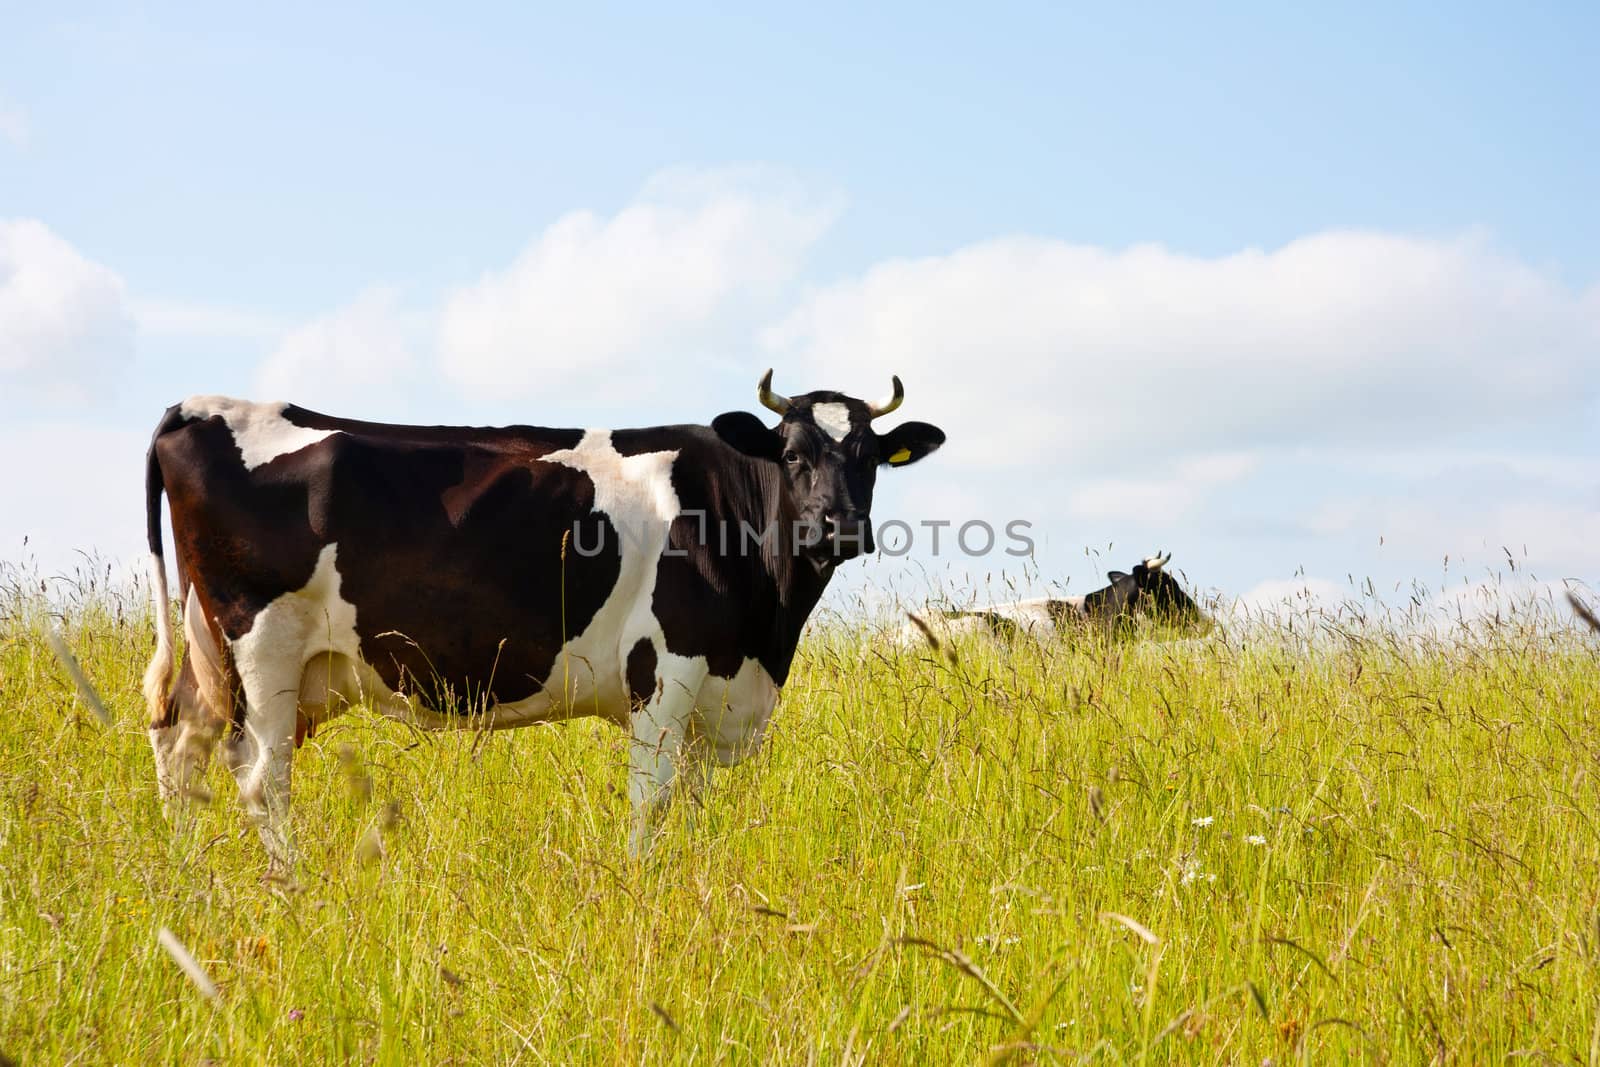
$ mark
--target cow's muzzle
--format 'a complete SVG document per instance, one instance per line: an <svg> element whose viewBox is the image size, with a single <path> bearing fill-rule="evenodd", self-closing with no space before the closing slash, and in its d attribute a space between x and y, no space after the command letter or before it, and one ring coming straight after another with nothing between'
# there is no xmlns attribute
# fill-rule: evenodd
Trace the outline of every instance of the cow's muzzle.
<svg viewBox="0 0 1600 1067"><path fill-rule="evenodd" d="M840 562L876 551L870 519L864 515L830 516L825 520L822 547L831 558Z"/></svg>

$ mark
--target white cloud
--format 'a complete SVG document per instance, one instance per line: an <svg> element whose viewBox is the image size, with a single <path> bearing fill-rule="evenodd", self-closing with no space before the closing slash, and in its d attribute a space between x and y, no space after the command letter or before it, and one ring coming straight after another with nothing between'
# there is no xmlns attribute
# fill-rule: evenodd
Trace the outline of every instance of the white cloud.
<svg viewBox="0 0 1600 1067"><path fill-rule="evenodd" d="M351 304L313 320L289 332L258 369L256 394L263 399L287 399L310 406L334 409L366 406L370 412L374 398L389 396L407 384L417 362L408 320L399 307L396 291L379 287L362 292Z"/></svg>
<svg viewBox="0 0 1600 1067"><path fill-rule="evenodd" d="M1305 532L1331 543L1383 544L1383 553L1438 566L1448 558L1452 573L1531 569L1550 579L1600 572L1600 457L1580 447L1565 453L1504 449L1423 447L1382 453L1348 450L1323 456L1307 452L1293 462L1310 484L1327 486L1301 520Z"/></svg>
<svg viewBox="0 0 1600 1067"><path fill-rule="evenodd" d="M0 375L18 384L65 396L80 396L93 390L108 369L119 365L131 358L134 327L121 277L106 267L87 259L40 221L0 219Z"/></svg>
<svg viewBox="0 0 1600 1067"><path fill-rule="evenodd" d="M1311 528L1324 536L1367 542L1381 536L1389 550L1417 559L1454 560L1457 566L1535 568L1552 578L1600 572L1600 487L1591 486L1583 495L1568 495L1533 486L1509 496L1496 496L1470 483L1431 491L1418 490L1402 495L1379 493L1364 497L1346 497L1325 502L1312 517Z"/></svg>
<svg viewBox="0 0 1600 1067"><path fill-rule="evenodd" d="M581 210L556 220L507 266L453 292L445 303L438 332L443 373L469 389L504 393L605 376L620 369L648 374L664 360L715 339L717 326L738 320L774 297L794 276L805 253L838 214L835 202L812 195L793 180L765 170L672 171L652 179L633 202L609 219Z"/></svg>
<svg viewBox="0 0 1600 1067"><path fill-rule="evenodd" d="M1148 245L1118 251L1025 237L982 242L939 257L883 262L860 277L823 288L766 336L778 359L803 363L815 379L853 383L899 371L907 382L911 410L951 430L950 461L982 466L1048 467L1073 474L1171 456L1296 443L1388 443L1575 414L1594 392L1600 356L1600 288L1584 294L1495 251L1477 236L1445 241L1358 232L1328 232L1277 248L1203 259Z"/></svg>
<svg viewBox="0 0 1600 1067"><path fill-rule="evenodd" d="M1087 481L1068 495L1067 511L1077 518L1105 520L1130 520L1148 523L1164 523L1176 520L1190 511L1216 488L1239 481L1254 472L1259 466L1259 457L1244 453L1220 453L1184 459L1169 465L1171 473L1163 477L1141 477L1102 479Z"/></svg>

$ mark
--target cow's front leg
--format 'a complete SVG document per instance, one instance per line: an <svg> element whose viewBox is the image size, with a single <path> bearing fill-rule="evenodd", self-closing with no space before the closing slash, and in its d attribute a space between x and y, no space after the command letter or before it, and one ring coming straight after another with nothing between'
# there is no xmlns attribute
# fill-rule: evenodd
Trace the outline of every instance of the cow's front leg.
<svg viewBox="0 0 1600 1067"><path fill-rule="evenodd" d="M703 663L666 656L676 664L663 664L658 671L655 691L651 699L637 708L632 715L629 795L633 811L633 825L629 843L629 854L638 859L648 854L655 842L674 792L680 767L692 758L690 731L696 697L708 671Z"/></svg>

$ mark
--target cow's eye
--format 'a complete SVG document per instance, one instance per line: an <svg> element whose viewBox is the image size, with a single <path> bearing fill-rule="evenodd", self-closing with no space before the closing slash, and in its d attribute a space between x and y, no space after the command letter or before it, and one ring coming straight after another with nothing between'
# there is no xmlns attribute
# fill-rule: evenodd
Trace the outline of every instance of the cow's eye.
<svg viewBox="0 0 1600 1067"><path fill-rule="evenodd" d="M786 450L783 455L783 459L786 464L790 466L797 466L801 461L801 457L795 450Z"/></svg>

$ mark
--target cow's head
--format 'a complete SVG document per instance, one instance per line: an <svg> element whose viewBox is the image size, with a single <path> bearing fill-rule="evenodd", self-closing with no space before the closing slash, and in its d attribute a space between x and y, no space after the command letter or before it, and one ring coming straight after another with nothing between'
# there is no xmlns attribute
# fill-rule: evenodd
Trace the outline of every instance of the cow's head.
<svg viewBox="0 0 1600 1067"><path fill-rule="evenodd" d="M723 441L746 455L774 465L799 527L798 547L820 565L837 563L875 550L869 513L879 466L902 467L915 462L942 446L946 435L936 427L922 422L907 422L881 434L871 427L872 420L898 409L905 396L899 377L894 377L892 396L874 405L830 390L785 397L772 391L770 368L760 381L758 395L762 405L782 417L776 428L769 428L755 415L745 412L726 413L713 420L713 428Z"/></svg>
<svg viewBox="0 0 1600 1067"><path fill-rule="evenodd" d="M1108 575L1127 614L1146 614L1156 622L1184 633L1200 634L1209 631L1213 624L1165 567L1171 558L1171 552L1150 557L1135 565L1131 575L1115 570Z"/></svg>

